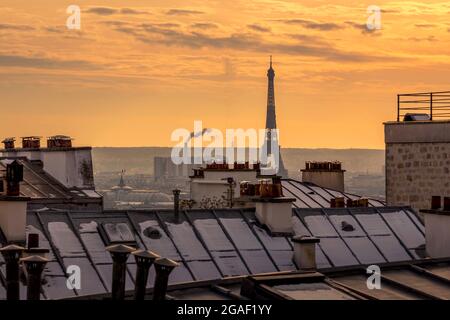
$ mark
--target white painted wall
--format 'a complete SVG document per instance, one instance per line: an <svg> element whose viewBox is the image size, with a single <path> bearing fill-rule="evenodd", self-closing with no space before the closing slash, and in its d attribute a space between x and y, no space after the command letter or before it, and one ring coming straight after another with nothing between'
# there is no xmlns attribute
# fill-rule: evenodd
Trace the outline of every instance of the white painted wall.
<svg viewBox="0 0 450 320"><path fill-rule="evenodd" d="M76 187L83 188L94 188L93 173L93 166L92 161L91 148L75 148L59 150L51 150L44 148L43 148L32 151L20 151L22 150L2 152L0 156L11 157L25 157L31 160L38 160L42 161L44 170L53 177L68 188Z"/></svg>
<svg viewBox="0 0 450 320"><path fill-rule="evenodd" d="M294 260L299 269L316 269L316 243L300 243L294 241Z"/></svg>
<svg viewBox="0 0 450 320"><path fill-rule="evenodd" d="M191 179L190 184L191 199L196 201L197 205L201 202L203 198L211 198L215 197L220 199L223 195L226 197L229 186L226 180L221 180L232 177L236 183L236 186L234 190L234 198L240 198L240 182L245 181L249 181L253 183L258 183L257 172L252 170L241 171L239 170L224 170L222 171L218 170L210 171L206 170L204 173L204 178L195 178Z"/></svg>
<svg viewBox="0 0 450 320"><path fill-rule="evenodd" d="M51 151L43 150L41 154L41 159L44 166L44 170L68 188L76 187L81 188L94 188L93 177L93 171L91 150L87 148L78 149L73 147L73 149L60 151Z"/></svg>
<svg viewBox="0 0 450 320"><path fill-rule="evenodd" d="M11 241L26 241L26 235L25 231L26 223L27 201L14 201L0 200L0 227L6 237L8 242Z"/></svg>
<svg viewBox="0 0 450 320"><path fill-rule="evenodd" d="M198 207L203 198L207 198L212 199L215 197L220 200L224 195L226 198L226 192L228 188L228 184L224 181L211 180L199 179L192 180L190 185L191 199L192 200L196 201Z"/></svg>
<svg viewBox="0 0 450 320"><path fill-rule="evenodd" d="M324 171L312 170L310 171L302 171L302 182L308 182L313 183L321 187L335 190L339 191L344 192L344 171Z"/></svg>
<svg viewBox="0 0 450 320"><path fill-rule="evenodd" d="M40 160L41 154L41 153L40 149L33 150L23 151L20 149L12 151L5 151L1 152L1 156L6 157L25 157L29 159L30 160Z"/></svg>
<svg viewBox="0 0 450 320"><path fill-rule="evenodd" d="M424 213L425 225L426 247L427 254L432 258L445 258L450 257L450 215L438 214Z"/></svg>
<svg viewBox="0 0 450 320"><path fill-rule="evenodd" d="M292 214L292 202L262 202L265 212L265 224L271 232L276 233L293 233Z"/></svg>

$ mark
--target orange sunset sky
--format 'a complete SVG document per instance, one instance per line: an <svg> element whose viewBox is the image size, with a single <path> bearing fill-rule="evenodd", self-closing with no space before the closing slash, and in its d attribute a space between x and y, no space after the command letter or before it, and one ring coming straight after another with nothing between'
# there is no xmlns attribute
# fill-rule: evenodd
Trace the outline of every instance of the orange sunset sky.
<svg viewBox="0 0 450 320"><path fill-rule="evenodd" d="M274 56L277 117L282 147L384 148L382 122L396 119L396 93L449 90L450 64L450 2L436 1L392 1L284 0L176 1L172 0L82 1L38 0L0 0L0 98L1 118L0 137L10 136L67 134L75 138L75 145L112 146L169 146L171 132L177 128L193 129L193 120L202 120L204 126L224 130L228 128L262 128L265 123L267 81L266 72L270 53ZM368 5L378 5L382 10L382 29L370 33L365 27ZM68 15L65 8L76 3L81 9L81 30L68 30L65 25Z"/></svg>

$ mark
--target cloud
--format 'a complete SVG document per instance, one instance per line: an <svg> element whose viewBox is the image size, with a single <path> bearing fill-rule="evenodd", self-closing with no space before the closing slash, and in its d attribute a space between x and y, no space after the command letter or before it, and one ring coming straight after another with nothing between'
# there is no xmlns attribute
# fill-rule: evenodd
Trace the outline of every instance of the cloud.
<svg viewBox="0 0 450 320"><path fill-rule="evenodd" d="M165 13L168 15L184 15L182 16L191 15L195 15L204 14L204 12L196 10L182 9L171 9Z"/></svg>
<svg viewBox="0 0 450 320"><path fill-rule="evenodd" d="M102 7L89 7L85 12L104 16L108 16L116 14L131 15L150 14L146 11L145 11L133 8L125 7L127 8L122 8Z"/></svg>
<svg viewBox="0 0 450 320"><path fill-rule="evenodd" d="M92 8L88 8L85 12L100 15L106 16L111 15L118 13L118 9L107 7L90 7Z"/></svg>
<svg viewBox="0 0 450 320"><path fill-rule="evenodd" d="M380 35L380 32L376 32L381 30L371 29L373 30L369 29L365 23L361 23L352 21L346 21L345 24L350 26L354 28L355 29L360 30L362 34L375 36L376 35Z"/></svg>
<svg viewBox="0 0 450 320"><path fill-rule="evenodd" d="M248 27L248 28L254 31L266 33L270 32L272 30L268 27L263 26L256 24L251 24L246 26Z"/></svg>
<svg viewBox="0 0 450 320"><path fill-rule="evenodd" d="M210 29L215 29L219 27L215 24L213 23L196 23L191 25L192 28L205 30Z"/></svg>
<svg viewBox="0 0 450 320"><path fill-rule="evenodd" d="M424 23L420 24L415 24L416 27L421 28L432 28L436 26L435 24L431 24Z"/></svg>
<svg viewBox="0 0 450 320"><path fill-rule="evenodd" d="M338 30L343 28L342 26L335 23L329 23L317 22L312 20L298 19L282 19L278 20L275 20L289 25L299 25L307 29L326 31Z"/></svg>
<svg viewBox="0 0 450 320"><path fill-rule="evenodd" d="M157 23L153 25L164 28L173 28L180 27L180 24L176 23Z"/></svg>
<svg viewBox="0 0 450 320"><path fill-rule="evenodd" d="M353 52L345 52L323 43L305 43L301 42L295 43L290 43L270 42L255 35L243 33L237 33L219 37L214 37L198 32L184 32L177 30L162 28L152 24L141 25L143 30L134 30L133 34L138 41L154 45L157 44L168 46L174 46L187 47L193 49L208 48L227 49L256 52L274 52L292 55L297 55L335 61L350 62L372 61L383 60L395 60L395 57L376 56L368 54Z"/></svg>
<svg viewBox="0 0 450 320"><path fill-rule="evenodd" d="M27 25L10 24L4 23L0 23L0 30L11 30L24 31L28 31L35 30L35 28L31 26Z"/></svg>
<svg viewBox="0 0 450 320"><path fill-rule="evenodd" d="M66 31L67 30L66 28L61 26L62 27L52 26L47 26L49 27L45 27L44 30L51 33L62 33Z"/></svg>
<svg viewBox="0 0 450 320"><path fill-rule="evenodd" d="M131 8L122 8L120 11L121 14L138 15L141 14L149 14L148 12L135 9Z"/></svg>
<svg viewBox="0 0 450 320"><path fill-rule="evenodd" d="M435 36L429 36L427 37L411 37L406 40L412 41L419 42L427 41L430 42L434 42L438 41Z"/></svg>
<svg viewBox="0 0 450 320"><path fill-rule="evenodd" d="M87 61L79 60L63 60L45 57L31 57L18 55L4 54L0 54L0 66L9 67L26 67L30 68L53 69L82 69L87 70L98 69L99 67L92 63Z"/></svg>

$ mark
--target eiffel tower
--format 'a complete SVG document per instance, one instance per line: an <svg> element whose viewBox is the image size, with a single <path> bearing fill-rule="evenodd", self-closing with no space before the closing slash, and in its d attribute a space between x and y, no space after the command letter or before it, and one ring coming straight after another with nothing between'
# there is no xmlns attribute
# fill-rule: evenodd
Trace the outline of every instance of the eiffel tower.
<svg viewBox="0 0 450 320"><path fill-rule="evenodd" d="M281 155L281 146L277 143L273 143L278 141L278 135L272 136L270 129L277 129L276 121L275 102L275 93L274 84L275 72L272 66L272 56L270 56L270 67L267 72L268 82L268 92L267 105L266 126L266 130L265 139L264 143L263 148L267 148L267 156L275 154L274 153L273 147L279 146L278 155L279 153L279 163L277 175L283 178L288 178L288 174L285 168Z"/></svg>

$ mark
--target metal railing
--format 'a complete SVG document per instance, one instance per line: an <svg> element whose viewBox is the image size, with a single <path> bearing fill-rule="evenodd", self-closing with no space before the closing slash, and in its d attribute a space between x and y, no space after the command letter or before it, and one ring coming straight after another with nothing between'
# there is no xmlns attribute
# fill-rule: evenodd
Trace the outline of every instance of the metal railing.
<svg viewBox="0 0 450 320"><path fill-rule="evenodd" d="M414 113L427 114L430 120L438 118L450 118L450 91L444 91L440 92L417 93L403 94L398 94L397 99L398 108L397 117L397 122L408 113Z"/></svg>

